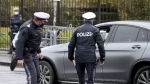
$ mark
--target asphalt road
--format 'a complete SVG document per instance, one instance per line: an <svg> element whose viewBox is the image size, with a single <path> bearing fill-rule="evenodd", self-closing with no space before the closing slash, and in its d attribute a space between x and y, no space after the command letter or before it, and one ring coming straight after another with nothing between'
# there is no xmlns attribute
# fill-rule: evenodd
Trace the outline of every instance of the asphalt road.
<svg viewBox="0 0 150 84"><path fill-rule="evenodd" d="M25 68L18 68L18 67L13 71L11 71L9 67L11 59L11 55L9 54L5 54L8 52L6 51L0 51L0 56L1 54L0 59L0 84L26 84L27 83L26 79L26 75L24 69ZM94 83L97 84L103 84L101 83Z"/></svg>
<svg viewBox="0 0 150 84"><path fill-rule="evenodd" d="M9 66L4 66L0 65L0 84L26 84L27 83L26 80L26 75L24 69L25 68L18 68L18 67L13 71L10 70Z"/></svg>
<svg viewBox="0 0 150 84"><path fill-rule="evenodd" d="M0 64L0 84L26 84L26 76L23 68L17 68L13 71L10 70L9 66L1 66Z"/></svg>

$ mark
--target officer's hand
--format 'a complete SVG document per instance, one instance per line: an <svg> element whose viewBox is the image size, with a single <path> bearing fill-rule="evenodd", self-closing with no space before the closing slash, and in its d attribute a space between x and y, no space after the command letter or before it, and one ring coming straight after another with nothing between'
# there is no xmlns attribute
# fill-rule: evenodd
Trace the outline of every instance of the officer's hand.
<svg viewBox="0 0 150 84"><path fill-rule="evenodd" d="M11 53L14 55L16 55L16 52L14 51Z"/></svg>
<svg viewBox="0 0 150 84"><path fill-rule="evenodd" d="M40 52L39 54L39 58L42 59L43 59L43 56Z"/></svg>
<svg viewBox="0 0 150 84"><path fill-rule="evenodd" d="M18 60L17 62L19 66L23 67L23 60Z"/></svg>
<svg viewBox="0 0 150 84"><path fill-rule="evenodd" d="M104 65L104 61L100 60L100 65Z"/></svg>

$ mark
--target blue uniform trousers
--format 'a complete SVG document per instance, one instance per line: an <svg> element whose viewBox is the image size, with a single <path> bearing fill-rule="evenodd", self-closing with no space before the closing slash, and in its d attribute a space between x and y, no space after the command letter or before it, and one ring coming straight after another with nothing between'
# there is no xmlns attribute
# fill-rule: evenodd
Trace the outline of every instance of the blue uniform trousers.
<svg viewBox="0 0 150 84"><path fill-rule="evenodd" d="M29 54L31 55L29 56L24 57L24 67L26 72L27 78L27 82L28 80L27 84L38 84L38 83L40 76L39 63L39 56L38 58L37 53L31 53L33 54Z"/></svg>
<svg viewBox="0 0 150 84"><path fill-rule="evenodd" d="M87 84L94 84L95 74L96 71L95 62L90 62L92 63L76 63L76 67L79 81L79 84L85 84L85 67L87 71L88 79Z"/></svg>

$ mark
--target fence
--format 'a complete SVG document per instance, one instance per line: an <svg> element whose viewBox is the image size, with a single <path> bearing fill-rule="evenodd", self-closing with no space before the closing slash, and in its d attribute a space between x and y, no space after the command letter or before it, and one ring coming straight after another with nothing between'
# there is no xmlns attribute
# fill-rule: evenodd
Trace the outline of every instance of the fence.
<svg viewBox="0 0 150 84"><path fill-rule="evenodd" d="M44 29L43 36L41 46L42 47L53 45L58 44L67 43L70 39L72 35L73 31L74 33L75 28L73 28L71 24L67 27L57 26L55 26L57 28L54 29L54 26L53 26L47 25L44 26L45 30Z"/></svg>
<svg viewBox="0 0 150 84"><path fill-rule="evenodd" d="M83 24L83 20L81 16L82 14L89 11L94 12L97 16L94 22L94 24L100 23L103 22L119 20L137 20L135 19L142 20L149 20L150 18L150 0L59 0L61 1L57 2L57 12L56 25L67 26L71 23L73 27L76 27L82 24ZM54 4L53 6L54 1L52 0L0 0L0 48L8 48L10 43L10 39L8 33L10 31L9 28L9 20L11 15L13 15L13 8L17 6L20 10L20 14L21 14L23 18L23 22L33 17L33 13L39 11L41 11L49 13L51 16L47 25L53 25L54 11Z"/></svg>

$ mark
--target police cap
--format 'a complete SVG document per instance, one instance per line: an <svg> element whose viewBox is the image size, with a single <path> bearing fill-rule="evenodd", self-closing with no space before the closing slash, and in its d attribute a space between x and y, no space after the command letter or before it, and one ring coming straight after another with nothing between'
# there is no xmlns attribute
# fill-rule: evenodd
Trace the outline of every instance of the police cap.
<svg viewBox="0 0 150 84"><path fill-rule="evenodd" d="M49 19L50 15L48 13L42 12L35 12L34 15L37 19L41 20L45 20Z"/></svg>
<svg viewBox="0 0 150 84"><path fill-rule="evenodd" d="M96 17L96 15L92 12L88 12L86 13L85 13L81 16L85 19L92 19Z"/></svg>

